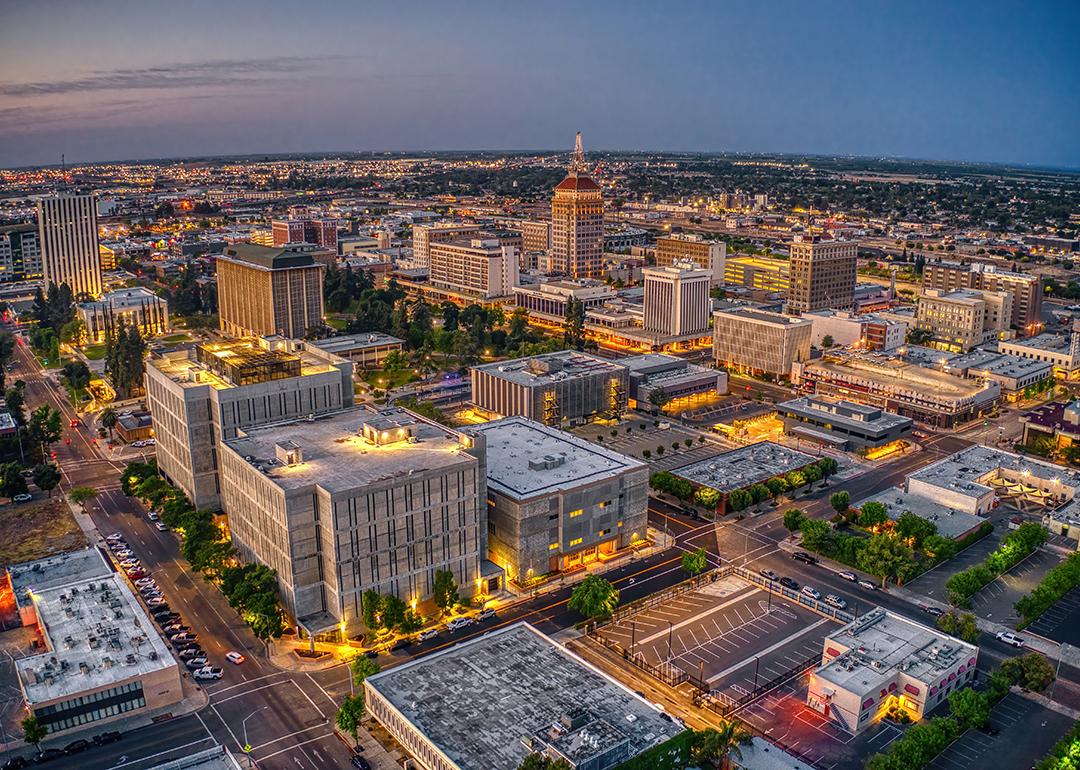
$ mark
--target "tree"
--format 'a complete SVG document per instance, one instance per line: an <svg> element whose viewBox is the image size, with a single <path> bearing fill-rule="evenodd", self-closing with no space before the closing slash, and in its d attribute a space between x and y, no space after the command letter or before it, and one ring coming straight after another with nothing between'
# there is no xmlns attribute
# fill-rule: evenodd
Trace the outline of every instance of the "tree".
<svg viewBox="0 0 1080 770"><path fill-rule="evenodd" d="M377 674L381 669L380 665L375 660L362 655L356 655L350 662L350 668L355 686L360 686L367 677Z"/></svg>
<svg viewBox="0 0 1080 770"><path fill-rule="evenodd" d="M698 732L694 735L691 752L691 761L699 766L707 764L718 767L731 757L738 759L743 758L739 747L751 743L751 735L733 721L727 721L719 728L708 728Z"/></svg>
<svg viewBox="0 0 1080 770"><path fill-rule="evenodd" d="M948 700L953 717L957 719L963 728L983 728L989 723L991 711L991 704L985 692L977 692L969 686L949 693Z"/></svg>
<svg viewBox="0 0 1080 770"><path fill-rule="evenodd" d="M433 592L435 604L445 613L450 611L459 601L459 591L453 573L448 570L436 570L433 580Z"/></svg>
<svg viewBox="0 0 1080 770"><path fill-rule="evenodd" d="M94 487L86 486L81 486L70 490L67 497L73 502L81 507L88 501L97 496L97 491Z"/></svg>
<svg viewBox="0 0 1080 770"><path fill-rule="evenodd" d="M768 499L770 494L768 486L759 483L751 486L748 491L752 498L754 505Z"/></svg>
<svg viewBox="0 0 1080 770"><path fill-rule="evenodd" d="M1010 683L1035 692L1042 692L1055 680L1055 669L1044 656L1036 652L1032 652L1016 657L1008 658L1001 663L1000 670Z"/></svg>
<svg viewBox="0 0 1080 770"><path fill-rule="evenodd" d="M18 426L24 425L26 421L24 409L24 399L22 389L15 387L6 388L4 395L4 399L8 409L11 413L14 420Z"/></svg>
<svg viewBox="0 0 1080 770"><path fill-rule="evenodd" d="M99 420L102 426L108 430L110 439L111 440L113 436L113 431L118 422L118 414L110 407L109 407L102 411L99 417Z"/></svg>
<svg viewBox="0 0 1080 770"><path fill-rule="evenodd" d="M703 547L695 551L683 553L681 561L683 570L692 576L698 575L704 571L708 565L707 554L705 548Z"/></svg>
<svg viewBox="0 0 1080 770"><path fill-rule="evenodd" d="M41 446L43 454L47 451L48 446L59 440L62 434L61 421L61 416L59 411L51 409L48 405L43 404L32 412L27 429L30 439Z"/></svg>
<svg viewBox="0 0 1080 770"><path fill-rule="evenodd" d="M660 409L666 405L671 400L670 397L663 388L655 388L649 393L648 400L650 404L658 409Z"/></svg>
<svg viewBox="0 0 1080 770"><path fill-rule="evenodd" d="M797 489L803 486L807 483L807 478L803 472L796 470L794 470L787 473L784 478L790 489Z"/></svg>
<svg viewBox="0 0 1080 770"><path fill-rule="evenodd" d="M694 494L694 499L697 504L709 509L714 510L719 503L720 493L715 489L708 487L699 487Z"/></svg>
<svg viewBox="0 0 1080 770"><path fill-rule="evenodd" d="M388 629L393 629L398 627L403 621L408 608L405 602L398 596L391 594L383 597L382 604L381 621L384 627Z"/></svg>
<svg viewBox="0 0 1080 770"><path fill-rule="evenodd" d="M382 597L376 589L366 589L362 595L362 616L365 626L372 631L377 630L380 626L380 618L382 607Z"/></svg>
<svg viewBox="0 0 1080 770"><path fill-rule="evenodd" d="M365 714L365 701L362 689L354 695L345 697L335 717L336 725L344 732L348 733L356 741L361 723Z"/></svg>
<svg viewBox="0 0 1080 770"><path fill-rule="evenodd" d="M776 497L788 491L789 487L785 479L781 477L770 478L764 483L773 497Z"/></svg>
<svg viewBox="0 0 1080 770"><path fill-rule="evenodd" d="M834 338L830 335L825 335L822 340L822 348L826 350L834 346Z"/></svg>
<svg viewBox="0 0 1080 770"><path fill-rule="evenodd" d="M937 534L937 526L931 521L920 517L909 511L904 511L896 522L895 531L898 536L906 541L910 541L915 548L921 547L926 538Z"/></svg>
<svg viewBox="0 0 1080 770"><path fill-rule="evenodd" d="M890 578L898 578L904 568L914 562L914 555L911 549L891 534L882 533L873 536L868 540L859 557L859 566L871 574L881 578L883 588Z"/></svg>
<svg viewBox="0 0 1080 770"><path fill-rule="evenodd" d="M938 616L937 623L938 628L945 633L958 637L970 643L976 643L979 633L975 616L971 613L958 614L953 610Z"/></svg>
<svg viewBox="0 0 1080 770"><path fill-rule="evenodd" d="M887 508L884 504L876 501L872 501L864 503L859 512L858 521L860 525L866 528L870 528L884 523L889 520ZM844 494L848 494L845 492L838 492L837 495Z"/></svg>
<svg viewBox="0 0 1080 770"><path fill-rule="evenodd" d="M570 299L567 304L564 333L564 343L567 347L580 351L584 350L584 339L585 309L582 301L575 299Z"/></svg>
<svg viewBox="0 0 1080 770"><path fill-rule="evenodd" d="M65 364L61 371L61 375L66 383L67 387L71 390L73 399L76 403L82 400L83 393L90 382L91 374L86 364L80 360L76 360Z"/></svg>
<svg viewBox="0 0 1080 770"><path fill-rule="evenodd" d="M450 332L455 331L458 327L459 309L456 304L451 301L447 300L440 305L440 309L443 320L443 329Z"/></svg>
<svg viewBox="0 0 1080 770"><path fill-rule="evenodd" d="M823 457L817 461L816 466L821 472L823 478L825 478L836 473L838 469L838 463L834 458L828 457Z"/></svg>
<svg viewBox="0 0 1080 770"><path fill-rule="evenodd" d="M21 474L21 468L18 463L12 462L0 464L0 497L12 498L15 496L26 492L28 487L25 479Z"/></svg>
<svg viewBox="0 0 1080 770"><path fill-rule="evenodd" d="M846 513L850 506L851 500L850 494L846 491L842 490L832 494L829 499L830 504L838 514L842 514Z"/></svg>
<svg viewBox="0 0 1080 770"><path fill-rule="evenodd" d="M30 715L21 720L21 724L23 731L23 738L25 742L39 748L41 742L46 737L48 732L47 728L44 724L40 723L36 716Z"/></svg>
<svg viewBox="0 0 1080 770"><path fill-rule="evenodd" d="M809 549L818 552L829 552L832 541L833 531L827 522L817 519L804 519L801 523L800 527L803 545Z"/></svg>
<svg viewBox="0 0 1080 770"><path fill-rule="evenodd" d="M552 758L540 753L534 752L526 756L519 765L517 770L571 770L572 766L563 758Z"/></svg>
<svg viewBox="0 0 1080 770"><path fill-rule="evenodd" d="M36 466L33 471L32 477L35 484L40 489L47 492L51 499L51 492L59 483L61 479L61 475L56 465L49 463L43 463Z"/></svg>
<svg viewBox="0 0 1080 770"><path fill-rule="evenodd" d="M793 534L801 529L801 526L806 517L801 510L793 508L787 510L783 515L783 525L789 532Z"/></svg>
<svg viewBox="0 0 1080 770"><path fill-rule="evenodd" d="M569 600L568 606L589 618L596 618L609 617L618 605L619 593L609 581L596 575L589 575L575 587Z"/></svg>
<svg viewBox="0 0 1080 770"><path fill-rule="evenodd" d="M750 493L744 489L737 489L728 494L728 506L733 512L738 512L743 510L753 503L753 499Z"/></svg>

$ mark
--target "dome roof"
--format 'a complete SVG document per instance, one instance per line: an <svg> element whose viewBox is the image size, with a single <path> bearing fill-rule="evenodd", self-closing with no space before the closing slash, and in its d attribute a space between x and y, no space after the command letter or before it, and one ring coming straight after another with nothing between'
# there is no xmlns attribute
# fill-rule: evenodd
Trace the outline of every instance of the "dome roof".
<svg viewBox="0 0 1080 770"><path fill-rule="evenodd" d="M591 177L588 176L571 173L561 182L555 188L555 190L582 191L594 191L602 189Z"/></svg>

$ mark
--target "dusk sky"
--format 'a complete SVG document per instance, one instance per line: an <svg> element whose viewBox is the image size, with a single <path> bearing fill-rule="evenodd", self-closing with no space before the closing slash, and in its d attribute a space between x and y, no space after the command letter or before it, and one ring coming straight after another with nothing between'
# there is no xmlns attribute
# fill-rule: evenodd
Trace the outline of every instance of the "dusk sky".
<svg viewBox="0 0 1080 770"><path fill-rule="evenodd" d="M93 160L275 152L447 149L568 149L580 128L587 148L826 153L1029 163L1080 168L1080 3L967 1L671 2L368 2L118 1L0 0L0 167Z"/></svg>

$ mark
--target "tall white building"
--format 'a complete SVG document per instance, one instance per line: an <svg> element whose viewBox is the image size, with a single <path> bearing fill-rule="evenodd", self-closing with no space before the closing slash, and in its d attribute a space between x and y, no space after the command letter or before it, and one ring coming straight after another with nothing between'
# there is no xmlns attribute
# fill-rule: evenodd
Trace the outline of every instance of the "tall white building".
<svg viewBox="0 0 1080 770"><path fill-rule="evenodd" d="M413 254L412 265L417 268L430 268L430 248L432 244L444 242L468 236L481 230L479 225L473 224L449 223L436 223L432 224L418 224L413 226Z"/></svg>
<svg viewBox="0 0 1080 770"><path fill-rule="evenodd" d="M75 194L63 192L37 200L37 209L39 236L45 283L68 284L75 296L84 294L95 298L101 294L101 267L98 236L97 203L94 194Z"/></svg>
<svg viewBox="0 0 1080 770"><path fill-rule="evenodd" d="M668 266L647 268L643 271L644 281L644 327L646 331L659 332L666 335L678 335L704 333L709 329L711 320L711 304L709 294L711 271L686 262Z"/></svg>
<svg viewBox="0 0 1080 770"><path fill-rule="evenodd" d="M429 245L429 273L431 283L437 287L481 299L486 299L511 295L518 280L518 249L514 246L505 244L498 238L478 234L473 237L433 243Z"/></svg>

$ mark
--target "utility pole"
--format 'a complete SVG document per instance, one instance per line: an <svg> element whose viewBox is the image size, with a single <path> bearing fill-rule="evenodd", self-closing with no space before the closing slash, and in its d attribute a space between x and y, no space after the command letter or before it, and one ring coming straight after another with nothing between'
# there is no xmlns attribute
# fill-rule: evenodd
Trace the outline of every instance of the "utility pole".
<svg viewBox="0 0 1080 770"><path fill-rule="evenodd" d="M670 663L672 656L672 635L673 625L671 621L669 621L668 649L667 659Z"/></svg>

